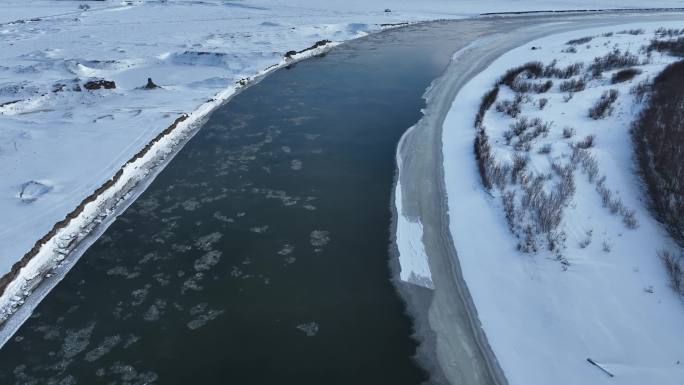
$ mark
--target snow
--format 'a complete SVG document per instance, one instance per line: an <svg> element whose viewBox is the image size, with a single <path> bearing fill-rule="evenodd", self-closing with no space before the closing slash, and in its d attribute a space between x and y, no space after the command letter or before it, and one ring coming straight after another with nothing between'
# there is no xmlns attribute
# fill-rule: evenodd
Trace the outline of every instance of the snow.
<svg viewBox="0 0 684 385"><path fill-rule="evenodd" d="M616 47L637 54L640 47L654 37L653 31L660 26L682 28L684 23L637 24L577 31L555 35L528 43L503 55L461 89L444 123L443 139L444 167L451 231L464 276L489 342L510 384L684 384L684 304L671 288L665 269L657 254L662 249L674 249L676 245L647 209L641 184L636 173L628 127L640 107L629 91L635 83L657 73L675 59L655 53L650 63L637 65L644 72L633 81L610 85L610 70L602 78L589 81L586 90L577 93L566 103L563 99L567 94L558 90L559 80L554 79L554 87L546 94L532 94L533 102L523 104L522 115L553 121L548 135L534 139L528 168L540 174L550 170L550 160L567 161L573 152L568 143L595 134L595 145L587 151L598 161L599 176L606 175L605 185L630 209L634 210L639 225L634 229L626 227L621 217L609 211L580 165L574 173L576 192L565 206L558 230L565 233L566 239L560 252L550 252L540 243L537 252L521 252L504 214L500 189L484 190L475 162L472 148L476 133L473 122L483 94L510 68L535 60L548 64L555 57L559 67L579 61L590 64L594 57L603 55ZM491 107L484 119L494 157L499 162L510 162L514 153L502 135L514 120ZM611 116L600 120L589 119L587 112L603 92L613 87L621 92ZM561 52L568 48L567 40L596 35L591 42L576 46L577 53ZM564 126L575 127L576 135L568 140L561 135ZM531 104L541 97L548 98L548 105L541 111ZM586 361L590 358L616 376L610 377ZM645 28L646 34L632 36L618 31ZM539 154L537 150L547 143L553 145L550 154ZM511 89L503 88L497 101L512 97ZM607 32L616 32L612 37L600 36Z"/></svg>

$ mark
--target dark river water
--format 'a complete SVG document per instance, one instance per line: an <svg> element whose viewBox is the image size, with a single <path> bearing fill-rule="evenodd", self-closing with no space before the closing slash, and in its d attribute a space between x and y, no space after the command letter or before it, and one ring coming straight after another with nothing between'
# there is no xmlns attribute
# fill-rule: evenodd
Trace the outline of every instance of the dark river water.
<svg viewBox="0 0 684 385"><path fill-rule="evenodd" d="M206 124L141 196L86 253L64 280L50 293L0 353L0 384L355 384L420 384L429 376L412 360L416 350L411 321L390 280L389 249L391 213L389 206L395 167L395 147L402 133L419 119L426 86L442 72L459 40L456 24L437 23L381 33L339 46L329 53L278 71L243 92L213 114Z"/></svg>

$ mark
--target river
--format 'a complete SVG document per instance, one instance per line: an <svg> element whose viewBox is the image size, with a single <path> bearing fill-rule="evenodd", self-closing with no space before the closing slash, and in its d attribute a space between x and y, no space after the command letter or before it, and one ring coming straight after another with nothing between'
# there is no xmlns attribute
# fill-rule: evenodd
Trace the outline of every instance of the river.
<svg viewBox="0 0 684 385"><path fill-rule="evenodd" d="M60 383L263 384L419 384L428 376L414 361L417 343L412 339L412 325L404 305L392 285L389 264L390 208L397 142L404 131L420 118L424 90L445 68L453 51L463 43L451 23L433 23L380 33L339 46L327 54L278 71L244 91L214 113L205 125L127 211L92 245L62 282L57 285L0 353L0 383Z"/></svg>

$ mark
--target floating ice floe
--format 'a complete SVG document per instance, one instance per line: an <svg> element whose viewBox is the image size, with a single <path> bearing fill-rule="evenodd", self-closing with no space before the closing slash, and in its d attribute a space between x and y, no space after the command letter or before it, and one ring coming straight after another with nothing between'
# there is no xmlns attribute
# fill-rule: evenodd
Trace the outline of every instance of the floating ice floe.
<svg viewBox="0 0 684 385"><path fill-rule="evenodd" d="M307 337L312 337L316 335L318 333L319 329L319 324L316 322L308 322L310 323L306 323L298 325L297 324L297 329L305 333Z"/></svg>

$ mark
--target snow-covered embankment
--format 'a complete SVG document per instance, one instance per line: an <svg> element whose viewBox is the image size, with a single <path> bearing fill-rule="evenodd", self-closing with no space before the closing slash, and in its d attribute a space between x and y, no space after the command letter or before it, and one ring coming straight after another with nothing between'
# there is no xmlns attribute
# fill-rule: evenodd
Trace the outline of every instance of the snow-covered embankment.
<svg viewBox="0 0 684 385"><path fill-rule="evenodd" d="M667 55L641 50L656 34L657 27L683 28L681 21L625 25L564 33L533 41L504 54L460 90L443 125L444 178L448 197L449 226L465 278L489 342L510 384L641 384L645 383L678 384L684 379L684 327L684 305L669 285L669 279L657 252L677 247L649 212L634 162L629 127L641 106L637 86L676 59ZM498 91L482 118L481 127L487 135L486 175L491 188L486 192L473 152L477 132L474 123L483 95L497 83ZM531 67L508 80L499 81L508 70L538 60L542 69ZM613 374L613 379L587 362L589 357ZM617 73L628 68L636 70L633 79Z"/></svg>

